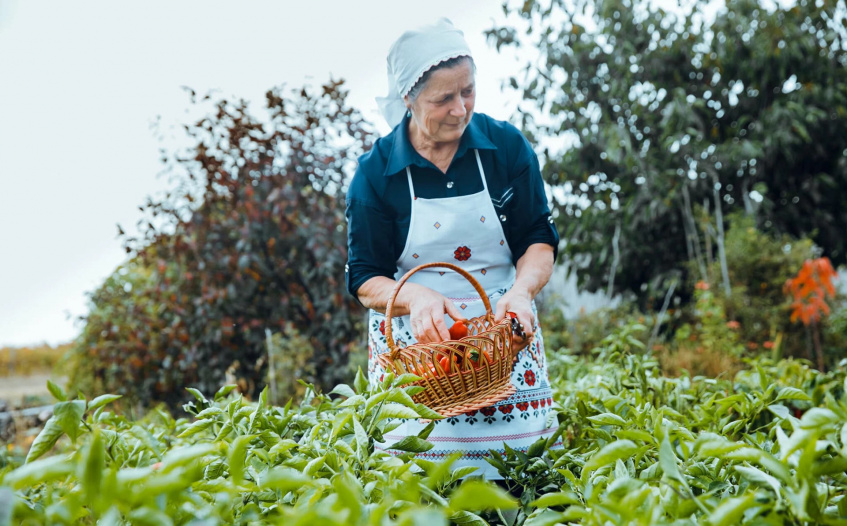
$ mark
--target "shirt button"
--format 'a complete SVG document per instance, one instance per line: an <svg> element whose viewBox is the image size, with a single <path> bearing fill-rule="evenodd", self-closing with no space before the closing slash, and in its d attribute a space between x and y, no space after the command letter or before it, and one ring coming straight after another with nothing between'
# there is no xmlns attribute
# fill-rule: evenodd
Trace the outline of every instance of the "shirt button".
<svg viewBox="0 0 847 526"><path fill-rule="evenodd" d="M502 214L504 215L500 215L499 218L502 221L500 222L505 222L507 219L506 215Z"/></svg>
<svg viewBox="0 0 847 526"><path fill-rule="evenodd" d="M446 187L449 189L452 188L454 184L453 181L450 181L446 183Z"/></svg>

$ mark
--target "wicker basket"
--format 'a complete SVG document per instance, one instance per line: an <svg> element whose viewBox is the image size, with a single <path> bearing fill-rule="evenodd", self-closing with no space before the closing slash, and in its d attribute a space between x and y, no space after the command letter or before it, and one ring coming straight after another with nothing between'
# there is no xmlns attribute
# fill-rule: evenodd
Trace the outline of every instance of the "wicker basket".
<svg viewBox="0 0 847 526"><path fill-rule="evenodd" d="M412 397L415 402L423 403L446 418L490 406L511 396L516 391L510 380L518 349L513 343L513 330L509 318L495 322L490 302L484 289L468 272L453 264L436 262L417 266L406 273L398 282L390 295L386 310L386 337L389 351L377 356L378 363L385 369L397 375L408 373L415 374L423 378L412 385L419 385L425 389ZM417 271L434 267L446 268L458 272L470 282L479 294L486 308L486 315L467 319L468 336L460 339L426 344L418 343L402 348L397 347L392 334L392 310L395 299L403 284ZM443 357L449 365L446 369L441 365Z"/></svg>

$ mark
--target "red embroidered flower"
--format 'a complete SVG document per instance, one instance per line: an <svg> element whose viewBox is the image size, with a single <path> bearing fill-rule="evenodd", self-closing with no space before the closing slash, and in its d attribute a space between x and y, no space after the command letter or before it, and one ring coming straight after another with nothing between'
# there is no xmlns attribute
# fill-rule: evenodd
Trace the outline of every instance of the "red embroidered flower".
<svg viewBox="0 0 847 526"><path fill-rule="evenodd" d="M524 374L524 379L529 386L533 386L534 385L536 381L536 377L533 371L529 370L527 370Z"/></svg>
<svg viewBox="0 0 847 526"><path fill-rule="evenodd" d="M480 409L481 413L486 416L490 416L494 415L496 411L495 407L492 406Z"/></svg>
<svg viewBox="0 0 847 526"><path fill-rule="evenodd" d="M474 410L464 413L467 414L465 415L470 417L476 415L477 411L478 410Z"/></svg>
<svg viewBox="0 0 847 526"><path fill-rule="evenodd" d="M539 401L537 400L533 400L529 402L533 408L534 409L538 409L539 405Z"/></svg>
<svg viewBox="0 0 847 526"><path fill-rule="evenodd" d="M381 333L381 334L385 335L385 320L382 320L380 323L379 329Z"/></svg>
<svg viewBox="0 0 847 526"><path fill-rule="evenodd" d="M516 404L516 407L522 412L526 411L529 407L529 404L526 402L520 402Z"/></svg>
<svg viewBox="0 0 847 526"><path fill-rule="evenodd" d="M541 407L545 407L547 405L547 401L546 399L542 399L540 402Z"/></svg>
<svg viewBox="0 0 847 526"><path fill-rule="evenodd" d="M454 252L454 258L459 261L465 261L469 259L471 255L471 250L466 246L459 246Z"/></svg>
<svg viewBox="0 0 847 526"><path fill-rule="evenodd" d="M514 408L515 407L511 404L507 404L499 407L500 412L504 414L508 414L512 412Z"/></svg>
<svg viewBox="0 0 847 526"><path fill-rule="evenodd" d="M548 404L552 406L553 402L553 398L551 397L547 399Z"/></svg>

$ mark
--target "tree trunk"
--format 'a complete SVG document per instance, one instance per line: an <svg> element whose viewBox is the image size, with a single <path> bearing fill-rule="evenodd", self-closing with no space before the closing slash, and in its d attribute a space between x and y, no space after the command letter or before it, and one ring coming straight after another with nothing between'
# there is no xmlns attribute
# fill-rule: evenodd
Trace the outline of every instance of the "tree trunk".
<svg viewBox="0 0 847 526"><path fill-rule="evenodd" d="M687 242L691 244L696 261L701 274L701 279L705 282L709 281L705 264L700 249L700 242L692 209L687 184L683 182L682 192L684 204L683 208L684 226Z"/></svg>
<svg viewBox="0 0 847 526"><path fill-rule="evenodd" d="M811 330L814 347L817 363L817 367L820 372L823 373L825 372L825 365L822 347L821 345L820 336L819 326L816 321L812 321L811 326Z"/></svg>
<svg viewBox="0 0 847 526"><path fill-rule="evenodd" d="M607 287L607 298L611 301L613 296L614 288L614 282L616 271L620 258L619 244L620 232L620 221L616 225L615 232L612 241L613 255L613 259L610 271L610 274Z"/></svg>
<svg viewBox="0 0 847 526"><path fill-rule="evenodd" d="M713 176L713 191L716 209L715 211L717 232L717 241L725 296L728 298L731 296L731 291L729 279L724 242L725 238L724 232L721 201L720 196L719 183L716 176Z"/></svg>

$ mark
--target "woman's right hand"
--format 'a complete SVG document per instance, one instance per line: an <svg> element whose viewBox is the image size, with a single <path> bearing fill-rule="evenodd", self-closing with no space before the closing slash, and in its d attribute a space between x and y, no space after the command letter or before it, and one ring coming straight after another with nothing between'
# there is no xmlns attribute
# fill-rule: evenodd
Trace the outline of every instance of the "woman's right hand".
<svg viewBox="0 0 847 526"><path fill-rule="evenodd" d="M419 343L428 343L444 341L450 339L449 329L444 320L445 313L454 320L464 319L464 317L451 300L431 289L420 285L412 284L405 284L401 292L403 301L407 306L409 312L411 329L413 335Z"/></svg>
<svg viewBox="0 0 847 526"><path fill-rule="evenodd" d="M419 284L406 282L396 296L392 309L392 316L401 316L409 314L411 323L411 332L418 342L423 343L439 342L450 339L449 330L444 321L445 313L455 320L466 319L453 302L434 290ZM365 307L385 312L387 299L397 284L394 280L384 277L374 277L367 281L358 289L357 294L360 300Z"/></svg>

